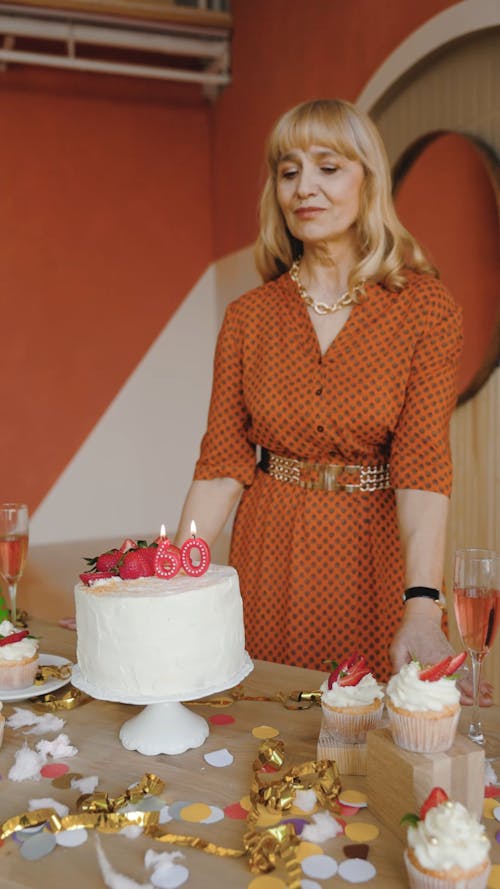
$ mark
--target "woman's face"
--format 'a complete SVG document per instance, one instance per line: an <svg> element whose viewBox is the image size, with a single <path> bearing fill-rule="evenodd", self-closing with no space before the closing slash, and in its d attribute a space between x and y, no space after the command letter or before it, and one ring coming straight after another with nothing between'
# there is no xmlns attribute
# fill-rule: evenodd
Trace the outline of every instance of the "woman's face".
<svg viewBox="0 0 500 889"><path fill-rule="evenodd" d="M305 244L352 242L355 231L354 227L359 214L361 186L364 178L364 171L360 162L348 159L325 146L313 145L306 149L293 149L280 159L277 174L277 199L288 228L292 235Z"/></svg>

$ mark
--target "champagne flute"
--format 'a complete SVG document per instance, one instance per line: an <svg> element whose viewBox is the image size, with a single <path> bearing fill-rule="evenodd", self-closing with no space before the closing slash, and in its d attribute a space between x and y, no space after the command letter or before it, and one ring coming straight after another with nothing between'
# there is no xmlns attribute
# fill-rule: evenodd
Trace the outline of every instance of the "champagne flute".
<svg viewBox="0 0 500 889"><path fill-rule="evenodd" d="M473 706L468 734L469 739L486 748L487 742L482 727L479 715L479 688L482 663L493 645L500 622L500 555L491 550L472 548L461 548L456 550L454 570L454 607L458 628L464 645L468 650L472 665L473 695Z"/></svg>
<svg viewBox="0 0 500 889"><path fill-rule="evenodd" d="M0 571L8 585L10 601L11 623L15 626L17 613L16 608L17 584L23 572L28 548L28 509L26 505L18 503L2 503L0 507Z"/></svg>

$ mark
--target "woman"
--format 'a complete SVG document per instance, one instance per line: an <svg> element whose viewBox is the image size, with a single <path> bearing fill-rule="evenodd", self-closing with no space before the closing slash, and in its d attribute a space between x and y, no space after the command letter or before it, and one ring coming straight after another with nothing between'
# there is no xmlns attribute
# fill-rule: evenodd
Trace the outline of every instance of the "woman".
<svg viewBox="0 0 500 889"><path fill-rule="evenodd" d="M181 519L178 540L186 539L193 516L201 536L213 543L238 500L229 562L237 568L244 602L247 645L252 657L322 669L325 661L362 651L381 680L395 670L413 656L426 663L439 661L452 650L441 630L440 588L451 477L448 424L456 399L456 374L461 342L460 312L411 235L401 225L393 208L388 161L374 123L344 100L323 100L302 104L282 116L271 133L268 149L269 176L261 199L261 226L256 248L256 263L265 283L229 305L218 342L208 427ZM256 446L261 448L260 464L256 468Z"/></svg>

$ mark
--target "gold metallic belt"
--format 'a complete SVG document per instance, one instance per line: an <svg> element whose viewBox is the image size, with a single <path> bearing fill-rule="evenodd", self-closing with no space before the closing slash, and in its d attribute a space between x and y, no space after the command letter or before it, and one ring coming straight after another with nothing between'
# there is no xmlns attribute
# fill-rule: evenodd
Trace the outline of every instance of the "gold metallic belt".
<svg viewBox="0 0 500 889"><path fill-rule="evenodd" d="M274 478L311 490L336 491L355 492L353 491L371 492L389 489L391 485L390 480L389 464L385 464L370 466L335 464L322 464L284 457L275 454L262 447L262 454L259 466L262 470Z"/></svg>

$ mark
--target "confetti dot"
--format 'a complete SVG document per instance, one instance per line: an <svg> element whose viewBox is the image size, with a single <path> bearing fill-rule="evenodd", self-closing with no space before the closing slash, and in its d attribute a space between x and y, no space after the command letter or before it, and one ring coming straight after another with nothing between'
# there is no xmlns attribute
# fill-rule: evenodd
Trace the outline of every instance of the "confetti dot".
<svg viewBox="0 0 500 889"><path fill-rule="evenodd" d="M266 763L262 765L262 766L259 770L259 771L268 773L270 772L274 772L279 771L280 767L281 766L275 766L271 763Z"/></svg>
<svg viewBox="0 0 500 889"><path fill-rule="evenodd" d="M301 866L304 873L309 876L321 879L327 879L333 876L337 873L338 867L336 860L329 856L322 854L310 856L302 860Z"/></svg>
<svg viewBox="0 0 500 889"><path fill-rule="evenodd" d="M257 738L262 739L266 739L273 738L279 735L279 730L273 727L266 725L261 725L253 728L252 731L252 735Z"/></svg>
<svg viewBox="0 0 500 889"><path fill-rule="evenodd" d="M493 813L495 809L498 805L498 801L493 798L489 798L484 800L483 805L483 816L488 819L494 819Z"/></svg>
<svg viewBox="0 0 500 889"><path fill-rule="evenodd" d="M157 797L151 796L147 796L133 805L133 810L138 811L150 812L153 811L161 811L165 804L165 801Z"/></svg>
<svg viewBox="0 0 500 889"><path fill-rule="evenodd" d="M346 824L345 834L349 839L360 842L370 842L379 836L379 829L375 824L360 822Z"/></svg>
<svg viewBox="0 0 500 889"><path fill-rule="evenodd" d="M234 761L234 756L226 749L224 748L219 750L213 751L204 755L205 761L210 765L217 768L222 768L231 765Z"/></svg>
<svg viewBox="0 0 500 889"><path fill-rule="evenodd" d="M500 806L496 806L493 810L492 814L494 818L498 821L500 821Z"/></svg>
<svg viewBox="0 0 500 889"><path fill-rule="evenodd" d="M181 811L185 808L194 804L193 801L178 801L169 805L169 813L172 819L178 820L182 820Z"/></svg>
<svg viewBox="0 0 500 889"><path fill-rule="evenodd" d="M286 889L286 883L281 879L273 876L263 875L252 879L248 885L248 889Z"/></svg>
<svg viewBox="0 0 500 889"><path fill-rule="evenodd" d="M61 776L69 771L69 767L65 764L61 763L52 763L44 765L40 770L40 774L44 777L49 778L56 778Z"/></svg>
<svg viewBox="0 0 500 889"><path fill-rule="evenodd" d="M21 854L25 859L34 861L44 857L54 850L56 843L55 835L45 831L27 838L21 847Z"/></svg>
<svg viewBox="0 0 500 889"><path fill-rule="evenodd" d="M308 820L297 818L291 818L282 821L281 823L284 824L288 823L293 824L295 831L296 835L299 836L301 835L304 828L308 823Z"/></svg>
<svg viewBox="0 0 500 889"><path fill-rule="evenodd" d="M206 818L203 819L201 823L208 824L215 823L224 819L224 812L220 807L210 806L210 815Z"/></svg>
<svg viewBox="0 0 500 889"><path fill-rule="evenodd" d="M369 852L369 846L365 844L356 843L356 844L344 846L343 848L343 852L346 858L352 858L367 859Z"/></svg>
<svg viewBox="0 0 500 889"><path fill-rule="evenodd" d="M323 851L321 847L315 844L308 842L301 842L296 849L296 857L298 861L302 861L306 857L317 855L322 855Z"/></svg>
<svg viewBox="0 0 500 889"><path fill-rule="evenodd" d="M240 804L248 813L252 807L252 806L249 795L246 795L239 800Z"/></svg>
<svg viewBox="0 0 500 889"><path fill-rule="evenodd" d="M248 812L237 802L229 805L224 808L224 813L226 817L237 820L246 820Z"/></svg>
<svg viewBox="0 0 500 889"><path fill-rule="evenodd" d="M227 725L235 722L234 717L227 714L216 714L209 717L208 720L212 725Z"/></svg>
<svg viewBox="0 0 500 889"><path fill-rule="evenodd" d="M484 796L487 798L496 797L499 802L500 800L500 788L494 785L490 785L485 787L484 792Z"/></svg>
<svg viewBox="0 0 500 889"><path fill-rule="evenodd" d="M496 841L500 843L500 831L498 831L495 836Z"/></svg>
<svg viewBox="0 0 500 889"><path fill-rule="evenodd" d="M65 789L70 788L72 779L78 780L82 778L82 774L67 771L66 772L53 780L52 783L54 787Z"/></svg>
<svg viewBox="0 0 500 889"><path fill-rule="evenodd" d="M355 815L360 811L360 807L358 806L345 805L339 804L340 811L341 809L340 814L346 817L351 817Z"/></svg>
<svg viewBox="0 0 500 889"><path fill-rule="evenodd" d="M344 790L339 796L339 801L342 805L361 807L367 806L368 802L366 794L356 790L350 789L352 790Z"/></svg>
<svg viewBox="0 0 500 889"><path fill-rule="evenodd" d="M76 828L74 829L61 831L55 835L57 845L65 847L76 847L83 844L88 838L88 831L84 828Z"/></svg>
<svg viewBox="0 0 500 889"><path fill-rule="evenodd" d="M500 865L493 865L490 872L487 885L489 889L500 889Z"/></svg>
<svg viewBox="0 0 500 889"><path fill-rule="evenodd" d="M341 862L338 869L338 875L348 882L355 883L365 882L373 878L376 874L376 868L369 862L360 858L354 858Z"/></svg>
<svg viewBox="0 0 500 889"><path fill-rule="evenodd" d="M183 820L194 823L198 823L209 817L211 813L211 807L202 803L194 803L180 810L180 815Z"/></svg>
<svg viewBox="0 0 500 889"><path fill-rule="evenodd" d="M321 885L314 881L307 879L302 879L301 884L301 889L321 889Z"/></svg>

